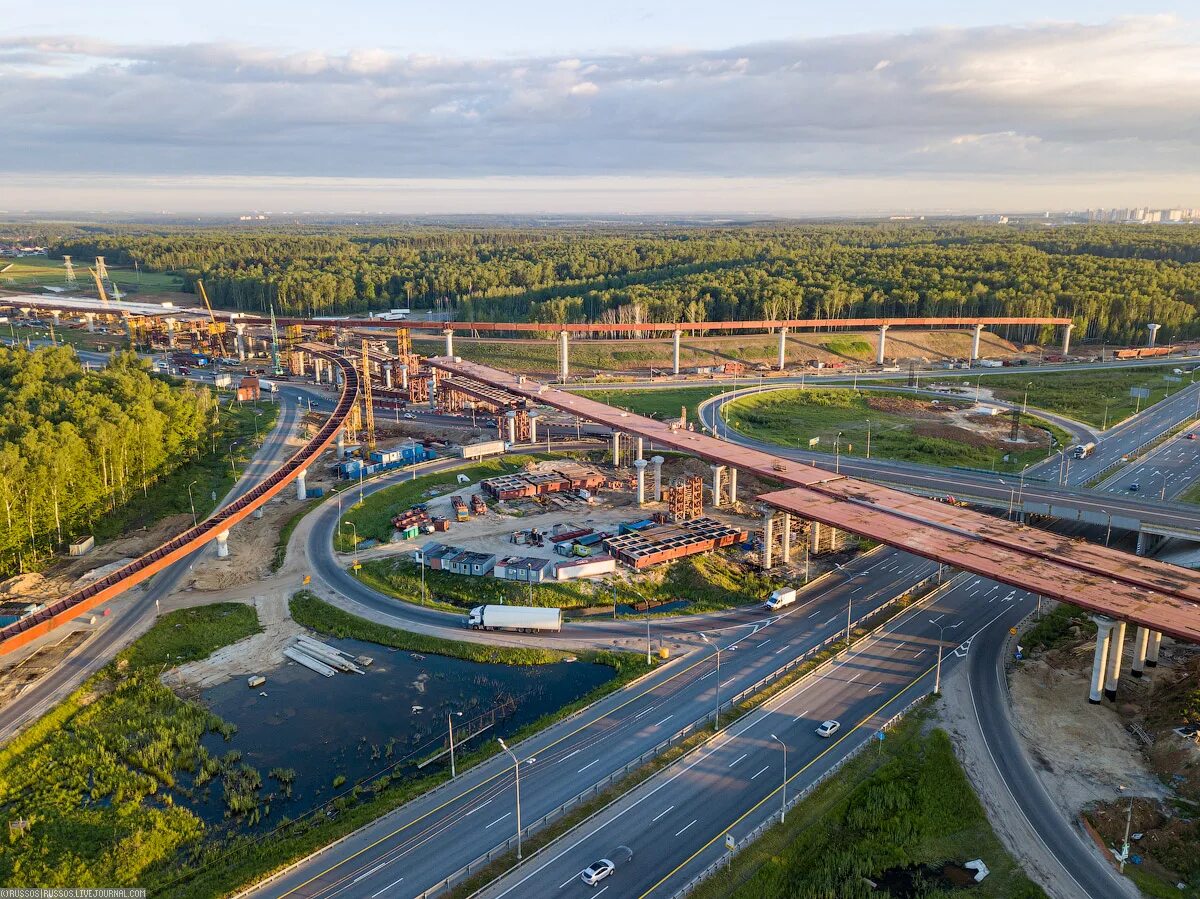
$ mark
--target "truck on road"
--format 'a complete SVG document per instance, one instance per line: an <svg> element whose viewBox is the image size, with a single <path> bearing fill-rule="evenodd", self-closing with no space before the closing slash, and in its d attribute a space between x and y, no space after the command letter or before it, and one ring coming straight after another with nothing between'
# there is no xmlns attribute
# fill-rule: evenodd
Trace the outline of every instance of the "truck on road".
<svg viewBox="0 0 1200 899"><path fill-rule="evenodd" d="M473 629L492 630L506 630L524 632L559 632L562 624L562 609L499 605L483 605L472 609L466 621L466 626Z"/></svg>
<svg viewBox="0 0 1200 899"><path fill-rule="evenodd" d="M773 611L783 608L794 603L797 598L797 590L790 588L781 588L772 592L766 603L766 608Z"/></svg>
<svg viewBox="0 0 1200 899"><path fill-rule="evenodd" d="M1095 449L1095 442L1089 442L1087 443L1076 446L1074 452L1074 458L1079 459L1087 458Z"/></svg>

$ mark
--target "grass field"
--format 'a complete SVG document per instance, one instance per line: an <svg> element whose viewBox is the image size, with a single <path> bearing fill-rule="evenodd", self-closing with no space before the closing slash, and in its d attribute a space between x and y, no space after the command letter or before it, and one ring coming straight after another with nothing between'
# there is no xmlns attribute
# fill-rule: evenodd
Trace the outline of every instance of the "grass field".
<svg viewBox="0 0 1200 899"><path fill-rule="evenodd" d="M115 349L124 349L128 347L128 336L123 333L113 333L89 332L83 327L55 327L52 334L49 328L40 328L18 325L11 322L6 325L0 325L0 340L12 343L24 343L27 339L35 346L40 342L71 346L78 349L108 353Z"/></svg>
<svg viewBox="0 0 1200 899"><path fill-rule="evenodd" d="M850 456L866 456L869 424L871 457L949 466L1004 471L1017 470L1047 455L1047 439L1042 427L1051 431L1058 443L1069 442L1069 435L1050 424L1027 417L1022 432L1025 443L1008 444L1006 418L992 423L999 430L984 435L953 424L945 410L952 406L944 402L935 405L928 398L902 393L878 393L840 389L784 389L740 398L724 406L725 422L745 435L786 446L808 448L810 439L819 439L813 450Z"/></svg>
<svg viewBox="0 0 1200 899"><path fill-rule="evenodd" d="M632 412L661 420L678 419L683 406L687 408L689 421L696 421L696 408L701 402L729 391L729 387L683 387L677 388L626 390L600 390L581 392L583 396Z"/></svg>
<svg viewBox="0 0 1200 899"><path fill-rule="evenodd" d="M1060 414L1099 427L1111 427L1135 413L1136 408L1144 409L1187 385L1191 379L1191 374L1184 374L1182 384L1168 384L1163 375L1171 375L1178 364L1170 364L1162 366L1065 372L990 375L978 379L983 388L994 390L997 397L1012 402L1023 402L1028 384L1028 405ZM1139 402L1129 395L1132 387L1143 387L1151 389L1150 398ZM967 380L974 384L974 378L954 378L937 376L936 383L951 383Z"/></svg>
<svg viewBox="0 0 1200 899"><path fill-rule="evenodd" d="M1044 899L1045 894L1026 877L992 831L983 809L956 758L949 737L941 730L926 731L921 713L902 721L882 744L861 754L788 813L785 825L777 825L733 859L731 867L704 883L691 895L700 899L865 899L883 894L867 885L866 880L886 881L885 873L906 869L916 874L917 885L903 895L940 896L959 895L959 891L940 891L926 866L937 870L946 862L960 863L977 858L985 859L991 873L981 884L960 892L986 899Z"/></svg>
<svg viewBox="0 0 1200 899"><path fill-rule="evenodd" d="M11 289L29 289L44 286L64 287L66 275L64 263L60 260L37 257L0 260L0 287ZM181 290L182 277L174 274L136 271L131 268L116 268L110 265L108 269L110 279L116 282L123 293L173 291ZM93 264L92 260L75 259L73 264L79 289L83 291L94 292L94 283L87 269Z"/></svg>

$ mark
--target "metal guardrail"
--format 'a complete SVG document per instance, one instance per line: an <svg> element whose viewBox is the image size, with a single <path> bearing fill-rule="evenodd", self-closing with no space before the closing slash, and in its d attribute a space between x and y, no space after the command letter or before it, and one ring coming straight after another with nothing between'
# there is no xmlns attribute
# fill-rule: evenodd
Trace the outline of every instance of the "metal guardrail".
<svg viewBox="0 0 1200 899"><path fill-rule="evenodd" d="M316 460L333 439L358 397L359 374L351 363L336 353L321 353L326 359L339 366L343 376L343 388L337 404L329 418L315 436L265 480L200 523L113 572L68 594L40 611L0 629L0 655L46 633L72 617L88 610L134 586L210 541L244 519L274 496L300 471Z"/></svg>
<svg viewBox="0 0 1200 899"><path fill-rule="evenodd" d="M839 632L768 674L721 704L719 708L698 718L625 765L523 828L521 832L523 838L551 823L674 745L706 726L717 714L741 703L822 651L831 644L842 640ZM517 840L514 833L508 839L469 862L418 895L420 899L429 899L461 883L495 859L515 847ZM938 574L932 574L851 623L851 628L875 616L881 611L911 596L938 579ZM621 794L575 826L581 826L599 815L627 794ZM942 588L950 588L956 577L947 579L922 599L931 599ZM873 636L890 623L890 618L860 637L859 643ZM839 656L834 656L812 670L807 676L813 676L836 662ZM472 893L470 899L478 897L496 881L492 881ZM552 844L547 844L525 860L532 859Z"/></svg>

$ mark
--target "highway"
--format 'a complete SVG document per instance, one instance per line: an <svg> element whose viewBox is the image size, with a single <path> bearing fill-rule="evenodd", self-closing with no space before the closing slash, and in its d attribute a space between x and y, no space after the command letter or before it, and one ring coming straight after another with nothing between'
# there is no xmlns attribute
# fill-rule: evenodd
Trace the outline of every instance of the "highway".
<svg viewBox="0 0 1200 899"><path fill-rule="evenodd" d="M712 713L719 692L725 700L845 629L848 608L856 621L935 570L938 566L889 549L855 560L845 571L815 586L801 601L778 615L769 615L761 608L740 610L735 620L725 619L709 632L722 648L719 689L714 654L706 645L661 668L636 685L613 694L581 713L513 747L529 767L522 771L522 813L525 826L607 778L681 728ZM452 784L420 797L252 892L262 897L409 896L421 893L515 833L515 816L511 808L511 765L500 755L460 775ZM397 610L409 617L410 606Z"/></svg>
<svg viewBox="0 0 1200 899"><path fill-rule="evenodd" d="M1200 477L1200 435L1193 438L1200 430L1200 425L1194 422L1192 426L1165 441L1104 481L1095 489L1101 492L1129 496L1144 495L1149 502L1156 500L1174 500L1187 491ZM1138 488L1136 493L1131 490L1135 484Z"/></svg>

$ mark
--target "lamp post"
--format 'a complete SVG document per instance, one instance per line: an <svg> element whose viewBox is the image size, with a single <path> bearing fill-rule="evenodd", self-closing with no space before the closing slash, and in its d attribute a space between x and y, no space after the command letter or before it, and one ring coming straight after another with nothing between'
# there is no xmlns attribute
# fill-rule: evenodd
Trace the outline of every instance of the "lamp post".
<svg viewBox="0 0 1200 899"><path fill-rule="evenodd" d="M720 727L719 722L720 704L720 657L721 647L714 642L710 640L706 634L702 633L700 635L704 641L715 648L716 652L716 702L714 731L719 731Z"/></svg>
<svg viewBox="0 0 1200 899"><path fill-rule="evenodd" d="M357 551L358 540L356 527L353 521L346 520L339 522L339 534L345 525L349 525L352 529L353 541L353 554L354 558L353 565L353 570L357 573L359 566Z"/></svg>
<svg viewBox="0 0 1200 899"><path fill-rule="evenodd" d="M448 712L447 716L449 739L449 748L452 780L456 777L455 754L455 747L452 721L454 716L461 717L463 712L459 711L457 712Z"/></svg>
<svg viewBox="0 0 1200 899"><path fill-rule="evenodd" d="M835 473L840 473L840 440L843 435L843 432L839 431L835 439Z"/></svg>
<svg viewBox="0 0 1200 899"><path fill-rule="evenodd" d="M871 422L869 418L865 420L867 424L866 449L866 459L870 460L871 440Z"/></svg>
<svg viewBox="0 0 1200 899"><path fill-rule="evenodd" d="M1002 479L998 479L998 483L1006 487L1010 490L1010 500L1008 508L1007 518L1010 520L1012 519L1014 504L1015 500L1016 488L1008 484Z"/></svg>
<svg viewBox="0 0 1200 899"><path fill-rule="evenodd" d="M238 477L233 454L233 447L238 444L241 440L234 440L229 445L229 454L231 465L231 470L234 480L236 481Z"/></svg>
<svg viewBox="0 0 1200 899"><path fill-rule="evenodd" d="M1107 526L1105 544L1106 548L1109 544L1111 535L1112 519L1112 513L1105 509L1100 510L1106 513L1107 519Z"/></svg>
<svg viewBox="0 0 1200 899"><path fill-rule="evenodd" d="M783 753L783 770L782 789L781 812L781 824L785 823L786 808L787 802L786 798L787 776L787 745L779 738L774 733L770 736L781 745Z"/></svg>
<svg viewBox="0 0 1200 899"><path fill-rule="evenodd" d="M939 640L935 679L935 693L940 693L940 680L943 648L942 645L943 634L945 629L953 629L958 627L962 624L962 620L952 625L939 624L934 619L930 619L930 623L937 627L939 632Z"/></svg>
<svg viewBox="0 0 1200 899"><path fill-rule="evenodd" d="M194 480L188 484L188 488L189 502L193 518L193 527L198 526L197 516L192 495L191 488L198 482Z"/></svg>
<svg viewBox="0 0 1200 899"><path fill-rule="evenodd" d="M1158 476L1162 479L1162 485L1160 495L1160 501L1165 501L1165 490L1167 482L1167 477L1166 473L1162 472L1158 472Z"/></svg>
<svg viewBox="0 0 1200 899"><path fill-rule="evenodd" d="M514 772L516 788L516 818L517 840L517 855L519 860L522 859L521 832L522 832L521 821L520 796L519 763L517 756L509 749L502 738L497 738L498 743L500 744L503 750L514 761Z"/></svg>

